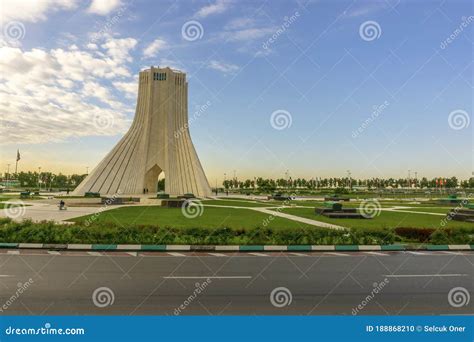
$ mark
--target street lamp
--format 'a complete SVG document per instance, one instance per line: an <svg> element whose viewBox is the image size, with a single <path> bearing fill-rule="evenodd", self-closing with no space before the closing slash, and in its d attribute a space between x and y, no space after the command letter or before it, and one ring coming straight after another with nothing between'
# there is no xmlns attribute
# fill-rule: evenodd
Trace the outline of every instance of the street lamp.
<svg viewBox="0 0 474 342"><path fill-rule="evenodd" d="M9 179L10 175L9 174L10 164L6 164L8 165L7 168L7 176L6 187L8 190L9 186Z"/></svg>
<svg viewBox="0 0 474 342"><path fill-rule="evenodd" d="M41 171L41 167L38 167L39 172L38 173L38 191L42 190L41 189L40 180Z"/></svg>

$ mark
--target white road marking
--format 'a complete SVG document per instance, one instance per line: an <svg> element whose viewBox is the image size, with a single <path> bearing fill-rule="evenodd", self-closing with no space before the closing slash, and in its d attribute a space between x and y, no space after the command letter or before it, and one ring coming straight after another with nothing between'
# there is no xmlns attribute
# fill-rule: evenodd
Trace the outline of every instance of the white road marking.
<svg viewBox="0 0 474 342"><path fill-rule="evenodd" d="M186 257L186 255L181 253L173 252L168 252L167 254L172 256L179 257Z"/></svg>
<svg viewBox="0 0 474 342"><path fill-rule="evenodd" d="M466 254L459 251L442 251L440 252L444 254L455 255L466 255Z"/></svg>
<svg viewBox="0 0 474 342"><path fill-rule="evenodd" d="M139 254L136 252L127 252L125 253L134 257L135 257Z"/></svg>
<svg viewBox="0 0 474 342"><path fill-rule="evenodd" d="M287 253L295 256L308 256L308 254L300 253Z"/></svg>
<svg viewBox="0 0 474 342"><path fill-rule="evenodd" d="M403 278L403 277L407 278L408 277L459 277L468 276L468 274L407 274L395 275L391 274L393 275L383 275L386 277L398 278L399 277Z"/></svg>
<svg viewBox="0 0 474 342"><path fill-rule="evenodd" d="M58 255L62 254L58 251L48 251L47 250L48 254L54 255Z"/></svg>
<svg viewBox="0 0 474 342"><path fill-rule="evenodd" d="M12 277L12 275L0 275L0 278L5 277Z"/></svg>
<svg viewBox="0 0 474 342"><path fill-rule="evenodd" d="M268 254L260 253L247 253L250 255L262 257L266 257L270 256Z"/></svg>
<svg viewBox="0 0 474 342"><path fill-rule="evenodd" d="M384 256L388 256L388 254L377 252L364 252L367 254L373 255Z"/></svg>
<svg viewBox="0 0 474 342"><path fill-rule="evenodd" d="M208 253L209 255L219 257L226 257L226 255L221 253Z"/></svg>
<svg viewBox="0 0 474 342"><path fill-rule="evenodd" d="M20 251L7 251L7 254L12 255L19 255L20 253Z"/></svg>
<svg viewBox="0 0 474 342"><path fill-rule="evenodd" d="M350 255L347 254L334 252L324 252L323 255L327 254L329 255L338 256L342 256L346 257Z"/></svg>
<svg viewBox="0 0 474 342"><path fill-rule="evenodd" d="M426 252L419 252L411 251L407 251L406 253L414 255L432 255L432 253Z"/></svg>
<svg viewBox="0 0 474 342"><path fill-rule="evenodd" d="M299 253L291 252L293 253L287 253L295 256L299 256L304 257L308 256L307 254Z"/></svg>
<svg viewBox="0 0 474 342"><path fill-rule="evenodd" d="M87 252L87 254L89 254L91 256L101 256L103 255L99 252Z"/></svg>
<svg viewBox="0 0 474 342"><path fill-rule="evenodd" d="M162 278L167 279L250 279L253 277L251 276L165 276Z"/></svg>

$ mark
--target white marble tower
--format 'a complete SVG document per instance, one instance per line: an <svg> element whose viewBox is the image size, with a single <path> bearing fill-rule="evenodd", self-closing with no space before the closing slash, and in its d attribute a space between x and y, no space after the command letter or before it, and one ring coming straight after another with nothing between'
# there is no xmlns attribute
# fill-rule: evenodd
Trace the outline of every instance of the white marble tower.
<svg viewBox="0 0 474 342"><path fill-rule="evenodd" d="M148 189L149 194L156 193L158 177L162 171L165 175L165 192L171 195L182 195L186 193L192 193L199 197L211 196L211 190L189 134L188 117L188 84L186 80L186 74L169 68L152 68L140 72L137 105L134 120L129 130L113 149L83 181L72 194L82 195L86 192L98 192L102 195L123 194L142 194L144 189Z"/></svg>

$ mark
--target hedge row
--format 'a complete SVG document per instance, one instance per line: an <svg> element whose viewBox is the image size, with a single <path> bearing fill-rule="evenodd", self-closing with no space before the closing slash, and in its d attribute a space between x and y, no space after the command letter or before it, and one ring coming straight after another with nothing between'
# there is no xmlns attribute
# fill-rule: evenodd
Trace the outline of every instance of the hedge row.
<svg viewBox="0 0 474 342"><path fill-rule="evenodd" d="M60 225L50 221L35 223L31 221L15 222L9 219L0 219L0 242L61 243L116 244L174 244L245 245L308 245L391 244L397 242L421 242L439 244L453 243L474 244L474 229L465 229L429 231L425 229L410 228L384 229L354 229L350 231L341 231L321 228L289 229L280 229L260 228L245 230L234 230L227 228L210 229L194 228L182 229L167 227L145 226L138 225L123 227L112 224L93 224L87 227L80 224L66 225Z"/></svg>

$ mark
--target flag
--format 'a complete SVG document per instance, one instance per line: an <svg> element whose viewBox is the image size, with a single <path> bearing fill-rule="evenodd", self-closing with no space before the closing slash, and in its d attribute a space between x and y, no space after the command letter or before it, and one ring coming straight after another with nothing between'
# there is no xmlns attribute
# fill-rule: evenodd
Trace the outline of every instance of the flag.
<svg viewBox="0 0 474 342"><path fill-rule="evenodd" d="M18 162L21 158L20 157L20 153L18 149L17 151L17 156L16 161Z"/></svg>

